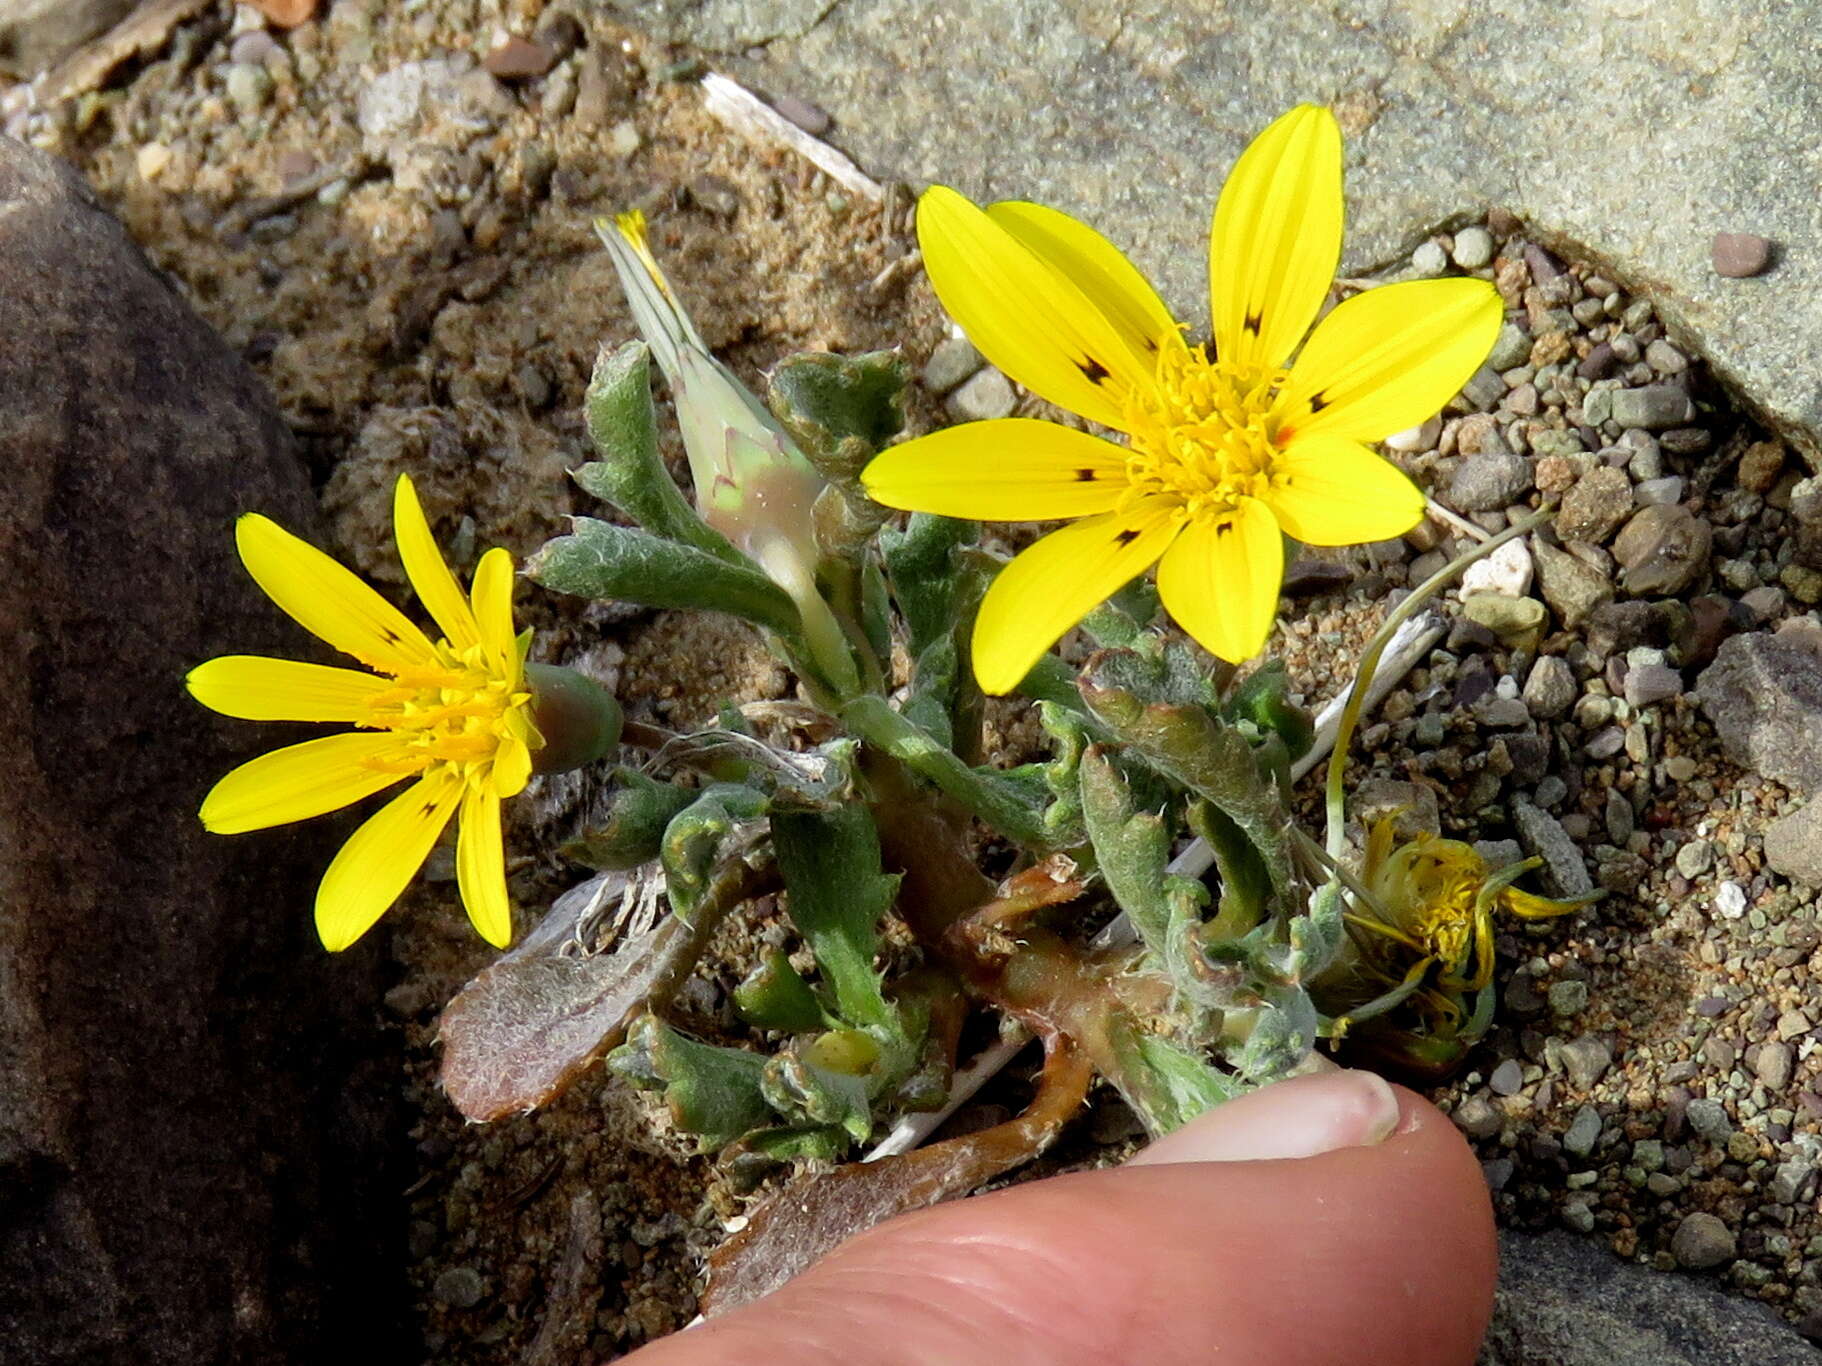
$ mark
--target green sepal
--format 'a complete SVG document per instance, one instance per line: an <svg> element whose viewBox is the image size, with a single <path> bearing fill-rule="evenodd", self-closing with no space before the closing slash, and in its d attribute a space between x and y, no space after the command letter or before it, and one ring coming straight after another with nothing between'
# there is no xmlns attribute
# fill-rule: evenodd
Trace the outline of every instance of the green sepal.
<svg viewBox="0 0 1822 1366"><path fill-rule="evenodd" d="M1250 673L1230 695L1222 711L1228 720L1249 722L1264 732L1275 734L1283 743L1287 760L1293 762L1307 753L1314 739L1314 724L1307 710L1288 701L1288 677L1282 661L1270 660Z"/></svg>
<svg viewBox="0 0 1822 1366"><path fill-rule="evenodd" d="M760 1028L792 1033L805 1033L824 1028L828 1020L814 993L781 949L772 949L735 989L733 996L735 1008L743 1019Z"/></svg>
<svg viewBox="0 0 1822 1366"><path fill-rule="evenodd" d="M799 612L786 592L759 571L647 532L586 518L576 518L571 533L549 541L526 561L525 574L548 589L592 599L627 601L657 608L725 611L787 636L800 630Z"/></svg>
<svg viewBox="0 0 1822 1366"><path fill-rule="evenodd" d="M529 661L524 666L526 681L533 695L530 707L533 722L545 743L532 754L534 771L547 774L567 772L603 758L617 745L624 721L623 711L609 690L572 668Z"/></svg>
<svg viewBox="0 0 1822 1366"><path fill-rule="evenodd" d="M771 1119L761 1085L767 1058L757 1053L702 1043L691 1039L648 1013L629 1027L625 1043L608 1055L608 1068L640 1089L661 1090L675 1126L697 1137L702 1151L715 1151Z"/></svg>
<svg viewBox="0 0 1822 1366"><path fill-rule="evenodd" d="M703 790L690 805L674 816L666 826L660 851L669 897L676 912L687 920L709 885L725 838L741 823L760 819L767 814L771 806L765 793L742 785L717 783Z"/></svg>
<svg viewBox="0 0 1822 1366"><path fill-rule="evenodd" d="M646 530L659 537L694 548L734 565L749 563L733 545L701 519L673 481L660 455L649 374L651 352L644 341L633 340L610 352L604 348L598 356L585 397L585 414L591 439L602 458L573 470L575 482L591 495L611 503Z"/></svg>
<svg viewBox="0 0 1822 1366"><path fill-rule="evenodd" d="M590 825L558 850L566 858L601 871L631 869L659 857L666 826L700 794L649 777L633 769L618 768L613 773L614 790L610 794L604 819Z"/></svg>

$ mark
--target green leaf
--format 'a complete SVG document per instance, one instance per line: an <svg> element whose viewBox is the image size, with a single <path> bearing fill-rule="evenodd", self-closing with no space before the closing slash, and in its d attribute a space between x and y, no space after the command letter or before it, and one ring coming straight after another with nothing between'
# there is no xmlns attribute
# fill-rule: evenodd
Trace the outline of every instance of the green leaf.
<svg viewBox="0 0 1822 1366"><path fill-rule="evenodd" d="M767 1061L760 1082L762 1094L769 1107L788 1120L803 1123L839 1126L857 1143L866 1140L873 1128L871 1097L877 1090L865 1076L837 1071L817 1064L797 1050L776 1055Z"/></svg>
<svg viewBox="0 0 1822 1366"><path fill-rule="evenodd" d="M644 342L635 340L598 356L584 402L589 434L602 459L583 465L572 473L577 483L591 495L613 504L648 532L740 566L749 562L723 537L702 521L673 481L660 456L649 376L650 350Z"/></svg>
<svg viewBox="0 0 1822 1366"><path fill-rule="evenodd" d="M788 913L810 947L835 999L836 1014L850 1025L870 1026L903 1034L898 1014L882 996L881 977L872 966L878 945L878 924L895 899L899 878L882 873L877 833L866 807L858 803L826 813L777 813L772 820L773 843L788 895Z"/></svg>
<svg viewBox="0 0 1822 1366"><path fill-rule="evenodd" d="M1129 1026L1116 1031L1111 1041L1120 1067L1116 1085L1153 1138L1173 1130L1245 1089L1236 1077L1216 1071L1199 1052L1164 1037L1135 1030Z"/></svg>
<svg viewBox="0 0 1822 1366"><path fill-rule="evenodd" d="M1164 961L1172 922L1171 906L1164 885L1170 850L1170 834L1161 816L1134 810L1126 780L1102 746L1090 746L1080 760L1079 777L1086 830L1104 881L1146 946L1160 961Z"/></svg>
<svg viewBox="0 0 1822 1366"><path fill-rule="evenodd" d="M1230 720L1250 722L1262 731L1277 735L1283 741L1287 759L1293 762L1308 751L1314 739L1314 725L1307 711L1289 701L1287 676L1282 661L1272 659L1250 673L1232 693L1223 710Z"/></svg>
<svg viewBox="0 0 1822 1366"><path fill-rule="evenodd" d="M579 517L571 534L551 540L531 556L524 567L530 578L551 590L598 600L622 600L659 608L712 610L730 613L787 636L800 631L800 616L790 596L763 574L644 531Z"/></svg>
<svg viewBox="0 0 1822 1366"><path fill-rule="evenodd" d="M1260 854L1241 827L1212 802L1200 799L1191 802L1188 809L1189 826L1211 846L1221 883L1216 932L1228 935L1245 934L1264 919L1272 888L1270 875Z"/></svg>
<svg viewBox="0 0 1822 1366"><path fill-rule="evenodd" d="M1318 1024L1317 1012L1306 991L1292 986L1279 992L1254 1016L1250 1032L1233 1061L1237 1071L1250 1082L1261 1084L1280 1078L1304 1061L1314 1045Z"/></svg>
<svg viewBox="0 0 1822 1366"><path fill-rule="evenodd" d="M687 920L709 885L725 839L739 824L765 817L770 807L765 794L739 784L715 784L703 790L691 804L672 818L666 827L660 851L669 897L676 912Z"/></svg>
<svg viewBox="0 0 1822 1366"><path fill-rule="evenodd" d="M1236 826L1262 862L1270 889L1282 895L1292 882L1287 834L1289 819L1276 784L1262 774L1253 750L1244 737L1195 700L1148 700L1134 690L1146 680L1171 682L1129 651L1102 651L1091 659L1078 684L1090 712L1155 769L1206 799Z"/></svg>
<svg viewBox="0 0 1822 1366"><path fill-rule="evenodd" d="M768 405L822 476L842 486L858 488L859 473L867 461L905 428L904 391L907 380L907 366L895 351L881 351L847 357L818 352L793 356L780 363L768 377Z"/></svg>
<svg viewBox="0 0 1822 1366"><path fill-rule="evenodd" d="M673 1121L678 1128L698 1137L703 1151L713 1151L769 1121L771 1112L760 1087L768 1060L758 1053L697 1042L650 1014L641 1017L628 1031L626 1042L607 1057L609 1069L641 1089L662 1089Z"/></svg>
<svg viewBox="0 0 1822 1366"><path fill-rule="evenodd" d="M616 768L605 817L590 825L560 848L562 856L597 870L625 870L658 858L665 830L672 819L695 800L699 793L654 780L632 769Z"/></svg>
<svg viewBox="0 0 1822 1366"><path fill-rule="evenodd" d="M773 949L734 991L734 1004L741 1017L757 1027L793 1033L805 1033L823 1028L826 1022L825 1015L812 990L791 964L783 950Z"/></svg>

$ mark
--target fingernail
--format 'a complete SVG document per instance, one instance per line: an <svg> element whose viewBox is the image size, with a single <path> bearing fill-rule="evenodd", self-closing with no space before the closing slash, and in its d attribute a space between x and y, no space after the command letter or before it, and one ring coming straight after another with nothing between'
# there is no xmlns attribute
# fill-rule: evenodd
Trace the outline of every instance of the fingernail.
<svg viewBox="0 0 1822 1366"><path fill-rule="evenodd" d="M1157 1141L1131 1159L1127 1165L1191 1162L1262 1160L1306 1157L1346 1148L1376 1145L1394 1133L1401 1117L1398 1096L1385 1080L1370 1072L1346 1070L1289 1079L1225 1103Z"/></svg>

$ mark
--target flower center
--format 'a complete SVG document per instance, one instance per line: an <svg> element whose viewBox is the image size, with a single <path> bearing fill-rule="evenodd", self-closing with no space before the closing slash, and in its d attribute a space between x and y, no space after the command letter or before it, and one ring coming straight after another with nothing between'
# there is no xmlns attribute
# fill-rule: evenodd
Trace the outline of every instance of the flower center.
<svg viewBox="0 0 1822 1366"><path fill-rule="evenodd" d="M385 772L416 773L439 761L469 766L491 763L502 742L513 736L513 713L528 703L532 694L498 671L480 644L458 653L447 641L437 641L437 665L406 669L394 674L398 686L369 699L366 727L393 731L405 741L406 754L394 760L375 761Z"/></svg>
<svg viewBox="0 0 1822 1366"><path fill-rule="evenodd" d="M1132 388L1125 401L1125 428L1129 435L1127 470L1133 498L1162 494L1179 499L1189 519L1218 518L1232 512L1240 498L1260 496L1269 486L1278 452L1271 405L1288 372L1245 369L1213 359L1173 336L1160 347L1154 385Z"/></svg>

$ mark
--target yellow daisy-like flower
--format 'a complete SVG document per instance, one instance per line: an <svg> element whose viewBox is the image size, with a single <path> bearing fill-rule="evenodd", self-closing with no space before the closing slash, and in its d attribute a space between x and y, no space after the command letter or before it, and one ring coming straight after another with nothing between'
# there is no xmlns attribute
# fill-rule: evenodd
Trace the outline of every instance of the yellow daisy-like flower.
<svg viewBox="0 0 1822 1366"><path fill-rule="evenodd" d="M1422 516L1423 496L1402 473L1364 444L1416 425L1438 411L1484 361L1501 326L1502 302L1490 283L1464 278L1375 287L1340 304L1313 329L1339 261L1343 215L1340 128L1327 109L1304 105L1275 120L1240 156L1217 202L1210 240L1213 352L1191 346L1157 294L1119 250L1093 230L1057 210L1017 201L980 208L949 188L934 186L920 199L917 224L925 268L941 302L988 359L1035 394L1127 437L1122 446L1048 422L1015 418L963 424L899 446L875 458L862 477L871 496L887 506L981 520L1081 519L1028 547L995 579L983 602L972 637L976 675L987 693L1009 692L1063 633L1122 585L1157 563L1160 597L1175 619L1213 654L1237 662L1257 653L1272 626L1284 568L1282 534L1323 547L1389 539L1410 530Z"/></svg>
<svg viewBox="0 0 1822 1366"><path fill-rule="evenodd" d="M256 656L224 656L203 663L186 678L191 694L216 712L248 720L342 722L359 729L274 750L231 771L206 796L199 815L211 832L238 833L299 821L347 806L411 777L416 780L359 827L332 861L318 889L314 918L323 944L332 952L351 946L392 905L424 862L453 815L459 818L456 861L460 892L474 926L487 941L502 948L511 941L511 915L504 870L500 802L525 788L541 738L531 718L523 664L531 632L515 637L512 618L513 563L507 550L489 549L477 566L470 595L465 596L438 551L410 478L400 476L394 492L395 533L406 574L444 636L434 642L382 596L330 557L256 513L239 518L235 534L242 562L263 591L299 624L375 672Z"/></svg>

